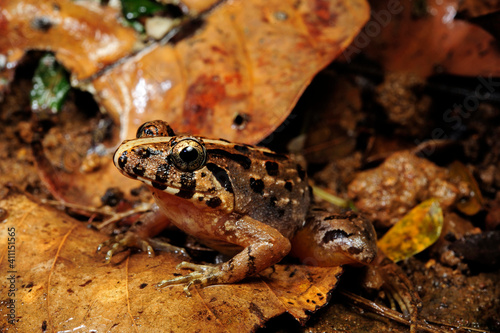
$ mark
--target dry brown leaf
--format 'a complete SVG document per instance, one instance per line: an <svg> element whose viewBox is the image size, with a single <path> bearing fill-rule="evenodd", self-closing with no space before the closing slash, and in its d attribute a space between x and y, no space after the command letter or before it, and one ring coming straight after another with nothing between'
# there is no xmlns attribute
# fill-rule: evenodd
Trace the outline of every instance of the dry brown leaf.
<svg viewBox="0 0 500 333"><path fill-rule="evenodd" d="M3 19L4 25L0 27L7 37L0 46L0 53L6 54L14 49L47 49L56 52L57 59L79 79L97 75L91 82L99 101L122 127L120 139L133 137L138 126L147 120L160 119L168 121L176 131L220 137L233 141L256 143L273 131L287 116L302 92L315 74L330 62L346 47L368 18L369 9L365 0L347 1L338 0L329 2L315 0L299 2L271 0L235 1L222 4L207 16L205 24L192 36L174 45L155 45L100 74L96 71L130 51L136 34L122 27L114 20L115 10L90 11L96 6L83 1L78 4L68 1L40 1L28 6L30 0L23 0L24 7L13 1L6 1ZM71 23L76 22L85 29L81 34L102 36L94 41L87 38L71 38L72 34L80 36ZM33 21L45 23L44 28L32 29ZM124 40L122 48L114 47L114 40ZM19 13L16 8L33 8ZM34 13L42 9L41 15Z"/></svg>
<svg viewBox="0 0 500 333"><path fill-rule="evenodd" d="M252 0L228 2L222 5L207 16L205 26L193 36L173 45L157 46L140 54L96 79L93 83L97 96L106 109L119 118L123 125L121 138L130 138L144 121L154 119L167 120L175 131L219 137L238 142L257 143L271 133L288 115L295 103L314 75L336 57L350 42L367 18L368 6L364 1L305 1L301 2Z"/></svg>
<svg viewBox="0 0 500 333"><path fill-rule="evenodd" d="M238 284L213 286L194 290L192 297L186 297L181 285L157 289L154 285L161 280L171 278L178 273L174 268L183 258L164 253L150 259L143 253L132 255L112 265L104 265L102 255L95 253L95 247L107 237L85 227L83 223L75 221L57 210L37 204L21 194L13 193L0 202L0 206L8 212L8 217L0 231L0 292L2 296L0 327L1 331L29 332L42 329L49 331L66 331L78 328L90 331L143 332L171 330L177 332L191 332L202 326L205 332L252 332L271 318L287 311L303 322L309 314L327 303L329 292L333 289L342 270L338 267L326 268L278 265L263 272L263 277L248 279ZM7 311L9 282L7 278L12 274L16 275L14 283L17 290L12 298L16 305L16 323L12 325L8 323ZM15 227L15 268L8 267L12 254L7 253L7 229Z"/></svg>
<svg viewBox="0 0 500 333"><path fill-rule="evenodd" d="M490 1L486 0L482 1L472 0L463 0L459 2L458 12L463 16L469 18L473 18L486 15L500 11L500 3L497 1Z"/></svg>
<svg viewBox="0 0 500 333"><path fill-rule="evenodd" d="M500 69L498 62L499 52L494 37L480 27L465 21L455 19L455 15L461 1L455 0L423 2L424 9L419 14L418 9L419 2L408 2L388 1L372 2L374 15L361 37L356 38L351 46L345 52L350 59L362 50L368 57L377 61L388 71L395 71L412 72L424 77L437 73L446 73L455 75L474 76L500 76Z"/></svg>
<svg viewBox="0 0 500 333"><path fill-rule="evenodd" d="M13 67L26 50L45 50L55 52L56 58L78 79L83 79L130 53L136 41L137 37L133 29L124 27L116 22L120 12L108 6L102 6L93 1L80 1L76 2L63 0L40 1L36 0L1 0L0 5L0 29L2 36L0 40L0 54L6 55L8 64L6 68Z"/></svg>
<svg viewBox="0 0 500 333"><path fill-rule="evenodd" d="M235 142L256 143L268 135L285 120L295 103L314 75L336 57L350 42L368 17L369 9L365 0L346 1L338 0L328 2L316 0L298 2L271 0L235 1L224 3L207 15L205 24L193 35L175 44L154 45L129 58L123 58L120 63L104 70L103 66L131 52L132 43L137 36L129 29L122 28L114 19L116 12L110 9L88 12L96 6L83 2L74 3L68 0L28 2L28 1L6 1L0 28L7 36L0 45L0 54L12 51L14 41L20 40L15 49L45 49L54 51L59 61L71 70L74 76L80 79L95 75L81 84L90 84L97 100L120 126L119 140L132 138L140 125L146 121L160 119L168 121L176 132L187 132L215 138L221 137ZM60 188L75 188L77 193L85 193L88 200L82 200L82 196L67 196L53 191L54 195L66 201L95 206L107 188L121 186L126 194L135 184L122 178L106 158L99 172L89 173L74 172L72 181ZM75 32L70 24L63 26L63 22L77 22L83 29L81 38L70 38ZM213 3L193 1L187 5L200 11ZM33 20L47 23L45 28L31 32ZM17 11L17 7L42 8L41 15L28 11ZM113 48L115 39L124 41L120 48ZM93 35L103 37L97 41L88 40ZM64 178L52 173L55 182ZM101 27L100 21L107 23Z"/></svg>

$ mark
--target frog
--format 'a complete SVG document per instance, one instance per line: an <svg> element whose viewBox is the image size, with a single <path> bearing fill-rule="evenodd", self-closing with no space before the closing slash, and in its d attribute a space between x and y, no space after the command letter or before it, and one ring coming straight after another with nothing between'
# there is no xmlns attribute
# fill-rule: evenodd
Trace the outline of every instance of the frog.
<svg viewBox="0 0 500 333"><path fill-rule="evenodd" d="M159 120L145 122L137 131L136 138L124 141L117 149L113 158L114 164L123 175L141 182L150 189L156 205L149 214L125 233L100 245L98 250L110 246L105 256L108 262L114 254L130 247L137 247L153 255L154 236L170 226L176 227L205 245L231 258L223 263L209 265L182 261L176 269L190 269L190 273L159 282L158 287L181 284L189 297L193 284L202 287L217 284L232 284L254 275L279 262L289 254L305 264L324 266L355 265L369 265L377 255L376 236L372 223L356 212L339 209L327 209L316 204L309 183L304 160L299 155L279 153L263 147L185 134L176 134L166 121ZM184 249L168 245L161 249L186 254Z"/></svg>

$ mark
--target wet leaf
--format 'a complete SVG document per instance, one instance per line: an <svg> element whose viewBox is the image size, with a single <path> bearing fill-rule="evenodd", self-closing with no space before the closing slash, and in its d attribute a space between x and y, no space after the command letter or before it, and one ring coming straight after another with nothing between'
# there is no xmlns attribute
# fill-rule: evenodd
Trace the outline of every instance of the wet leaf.
<svg viewBox="0 0 500 333"><path fill-rule="evenodd" d="M14 283L17 290L12 298L16 301L16 325L10 325L2 304L2 315L0 319L0 331L11 329L20 332L32 332L44 327L49 331L75 331L84 326L90 331L146 332L171 330L177 332L192 332L202 327L204 332L253 332L271 318L287 311L302 323L313 312L328 302L330 292L336 285L338 276L343 270L339 267L323 268L294 265L277 265L263 272L261 276L247 279L237 284L212 286L201 289L195 287L192 298L186 296L181 285L157 289L155 283L181 273L174 268L184 258L166 253L159 253L153 258L148 258L145 253L132 254L128 259L125 254L118 255L110 265L104 264L102 254L95 254L96 246L108 237L89 229L83 224L52 208L37 204L20 194L12 193L0 201L0 206L6 213L7 218L0 229L0 293L3 297L2 301L8 301L9 271L16 270ZM7 232L8 228L15 228L15 254L7 253ZM14 268L9 268L8 260L15 256Z"/></svg>
<svg viewBox="0 0 500 333"><path fill-rule="evenodd" d="M70 89L70 85L67 78L67 74L63 67L58 64L52 54L48 54L41 58L41 59L33 77L33 88L30 93L32 110L36 112L47 110L53 113L60 111Z"/></svg>
<svg viewBox="0 0 500 333"><path fill-rule="evenodd" d="M498 64L499 51L494 37L477 25L457 19L455 15L461 1L454 0L434 1L423 1L407 3L388 1L372 2L372 19L360 35L344 53L347 60L352 59L355 54L363 51L367 57L380 63L387 72L412 72L424 78L437 73L446 73L455 75L495 77L500 75L500 68ZM416 6L423 3L423 7Z"/></svg>
<svg viewBox="0 0 500 333"><path fill-rule="evenodd" d="M478 185L476 181L468 169L462 163L458 161L454 161L449 167L450 177L458 179L461 181L465 182L470 190L468 197L460 198L456 203L456 208L465 214L470 215L474 215L482 209L484 205L484 200L480 191Z"/></svg>
<svg viewBox="0 0 500 333"><path fill-rule="evenodd" d="M53 1L25 0L6 0L3 9L0 31L6 38L0 39L0 53L9 54L15 50L39 49L52 50L57 60L72 73L72 82L92 91L101 108L105 109L116 124L121 124L108 146L116 146L121 140L133 138L138 127L147 120L160 119L168 121L176 132L184 132L217 138L221 137L236 142L257 143L274 131L287 117L299 97L314 75L334 59L351 41L369 16L369 5L363 0L348 1L338 0L325 2L318 0L303 2L271 0L235 1L227 2L183 25L183 37L169 44L155 43L135 54L134 47L138 41L138 33L117 23L117 10L83 1L57 0ZM109 157L98 172L82 173L75 171L72 175L75 179L68 187L73 187L93 198L99 198L108 187L119 186L125 181L114 168ZM186 3L197 12L213 5L213 1ZM65 201L80 203L80 197L68 197ZM75 28L54 23L74 22ZM33 28L31 22L45 23ZM38 9L31 12L27 8Z"/></svg>
<svg viewBox="0 0 500 333"><path fill-rule="evenodd" d="M497 1L487 1L467 0L463 0L458 3L457 14L464 18L474 18L487 15L493 13L500 11L500 3Z"/></svg>
<svg viewBox="0 0 500 333"><path fill-rule="evenodd" d="M437 199L428 199L413 209L391 228L378 242L379 248L391 259L395 262L406 259L422 251L434 243L440 236L443 224L443 217L441 208Z"/></svg>
<svg viewBox="0 0 500 333"><path fill-rule="evenodd" d="M358 209L368 215L376 225L387 228L397 223L401 218L418 204L431 198L437 198L443 208L453 205L456 201L459 191L456 185L450 181L447 169L438 166L426 159L415 156L411 151L400 151L390 155L380 166L358 173L348 187L348 194Z"/></svg>
<svg viewBox="0 0 500 333"><path fill-rule="evenodd" d="M235 142L257 143L267 136L283 122L314 75L328 64L350 43L369 16L369 8L365 0L346 1L338 0L325 2L318 0L303 2L271 0L233 1L223 3L211 11L184 23L180 34L172 44L156 43L136 54L132 50L139 37L133 30L119 26L115 11L105 6L97 8L89 2L21 0L21 6L18 1L10 0L5 3L4 15L0 31L6 37L0 41L0 53L11 53L14 46L10 41L19 40L15 45L16 50L39 49L52 50L59 62L71 71L76 83L90 88L99 102L122 127L118 141L133 137L138 126L151 119L167 120L175 131L224 138ZM66 27L55 22L76 22L81 30L76 35L71 24ZM29 23L34 21L44 23L35 30ZM28 7L41 9L37 11L27 11ZM107 67L117 60L121 61L114 66Z"/></svg>
<svg viewBox="0 0 500 333"><path fill-rule="evenodd" d="M102 6L93 1L73 1L57 0L51 1L29 0L6 0L2 2L0 17L0 32L2 36L0 40L0 53L7 56L7 68L13 68L27 50L42 50L54 52L56 58L71 74L73 79L82 79L93 74L131 52L137 40L138 36L134 30L123 26L117 22L118 10L109 6Z"/></svg>

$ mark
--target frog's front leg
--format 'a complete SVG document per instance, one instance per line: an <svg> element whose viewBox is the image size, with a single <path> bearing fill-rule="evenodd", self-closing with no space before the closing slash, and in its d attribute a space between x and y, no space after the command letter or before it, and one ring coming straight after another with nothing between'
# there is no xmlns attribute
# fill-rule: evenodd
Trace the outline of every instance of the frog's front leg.
<svg viewBox="0 0 500 333"><path fill-rule="evenodd" d="M234 221L227 220L224 224L224 228L220 228L216 235L218 239L224 242L237 245L244 249L228 261L222 264L213 266L205 265L198 265L186 262L179 264L177 268L185 268L194 270L194 272L184 276L160 282L157 286L162 287L175 284L186 284L184 290L189 297L191 294L189 289L194 283L203 287L215 284L225 284L237 282L249 276L256 274L280 261L284 257L288 254L291 248L290 241L277 230L263 223L246 216Z"/></svg>
<svg viewBox="0 0 500 333"><path fill-rule="evenodd" d="M147 253L151 257L155 256L153 247L167 252L181 253L187 257L189 257L184 249L172 245L152 238L171 225L170 221L167 218L160 210L158 206L154 204L151 211L146 213L142 214L138 221L126 232L111 238L105 242L100 244L97 249L98 252L104 248L108 248L105 257L105 261L109 263L113 255L132 247L141 249L142 251Z"/></svg>

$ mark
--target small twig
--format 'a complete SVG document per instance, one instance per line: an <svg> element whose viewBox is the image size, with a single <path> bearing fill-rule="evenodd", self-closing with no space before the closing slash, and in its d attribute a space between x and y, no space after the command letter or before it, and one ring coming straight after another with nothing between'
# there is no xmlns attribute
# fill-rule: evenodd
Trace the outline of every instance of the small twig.
<svg viewBox="0 0 500 333"><path fill-rule="evenodd" d="M350 303L354 305L362 308L367 309L383 317L393 320L397 322L405 325L410 326L414 325L417 329L422 330L426 332L437 333L447 333L448 331L432 326L422 321L410 321L404 318L402 314L398 312L383 306L347 291L339 291L339 293L346 297Z"/></svg>
<svg viewBox="0 0 500 333"><path fill-rule="evenodd" d="M97 230L101 230L105 227L120 220L133 215L146 212L152 210L153 203L141 203L133 208L124 212L119 213L115 213L112 217L104 221L97 226Z"/></svg>
<svg viewBox="0 0 500 333"><path fill-rule="evenodd" d="M45 199L41 199L42 204L47 204L53 206L63 206L64 208L68 208L96 214L107 216L115 214L109 207L101 208L94 207L82 205L71 203L54 200Z"/></svg>
<svg viewBox="0 0 500 333"><path fill-rule="evenodd" d="M97 214L104 216L112 216L105 220L95 227L99 230L101 230L107 226L120 220L136 214L143 213L152 210L152 203L141 203L133 208L123 212L118 213L113 211L110 207L100 208L64 202L53 200L41 199L42 203L47 204L54 206L62 206L66 208Z"/></svg>

